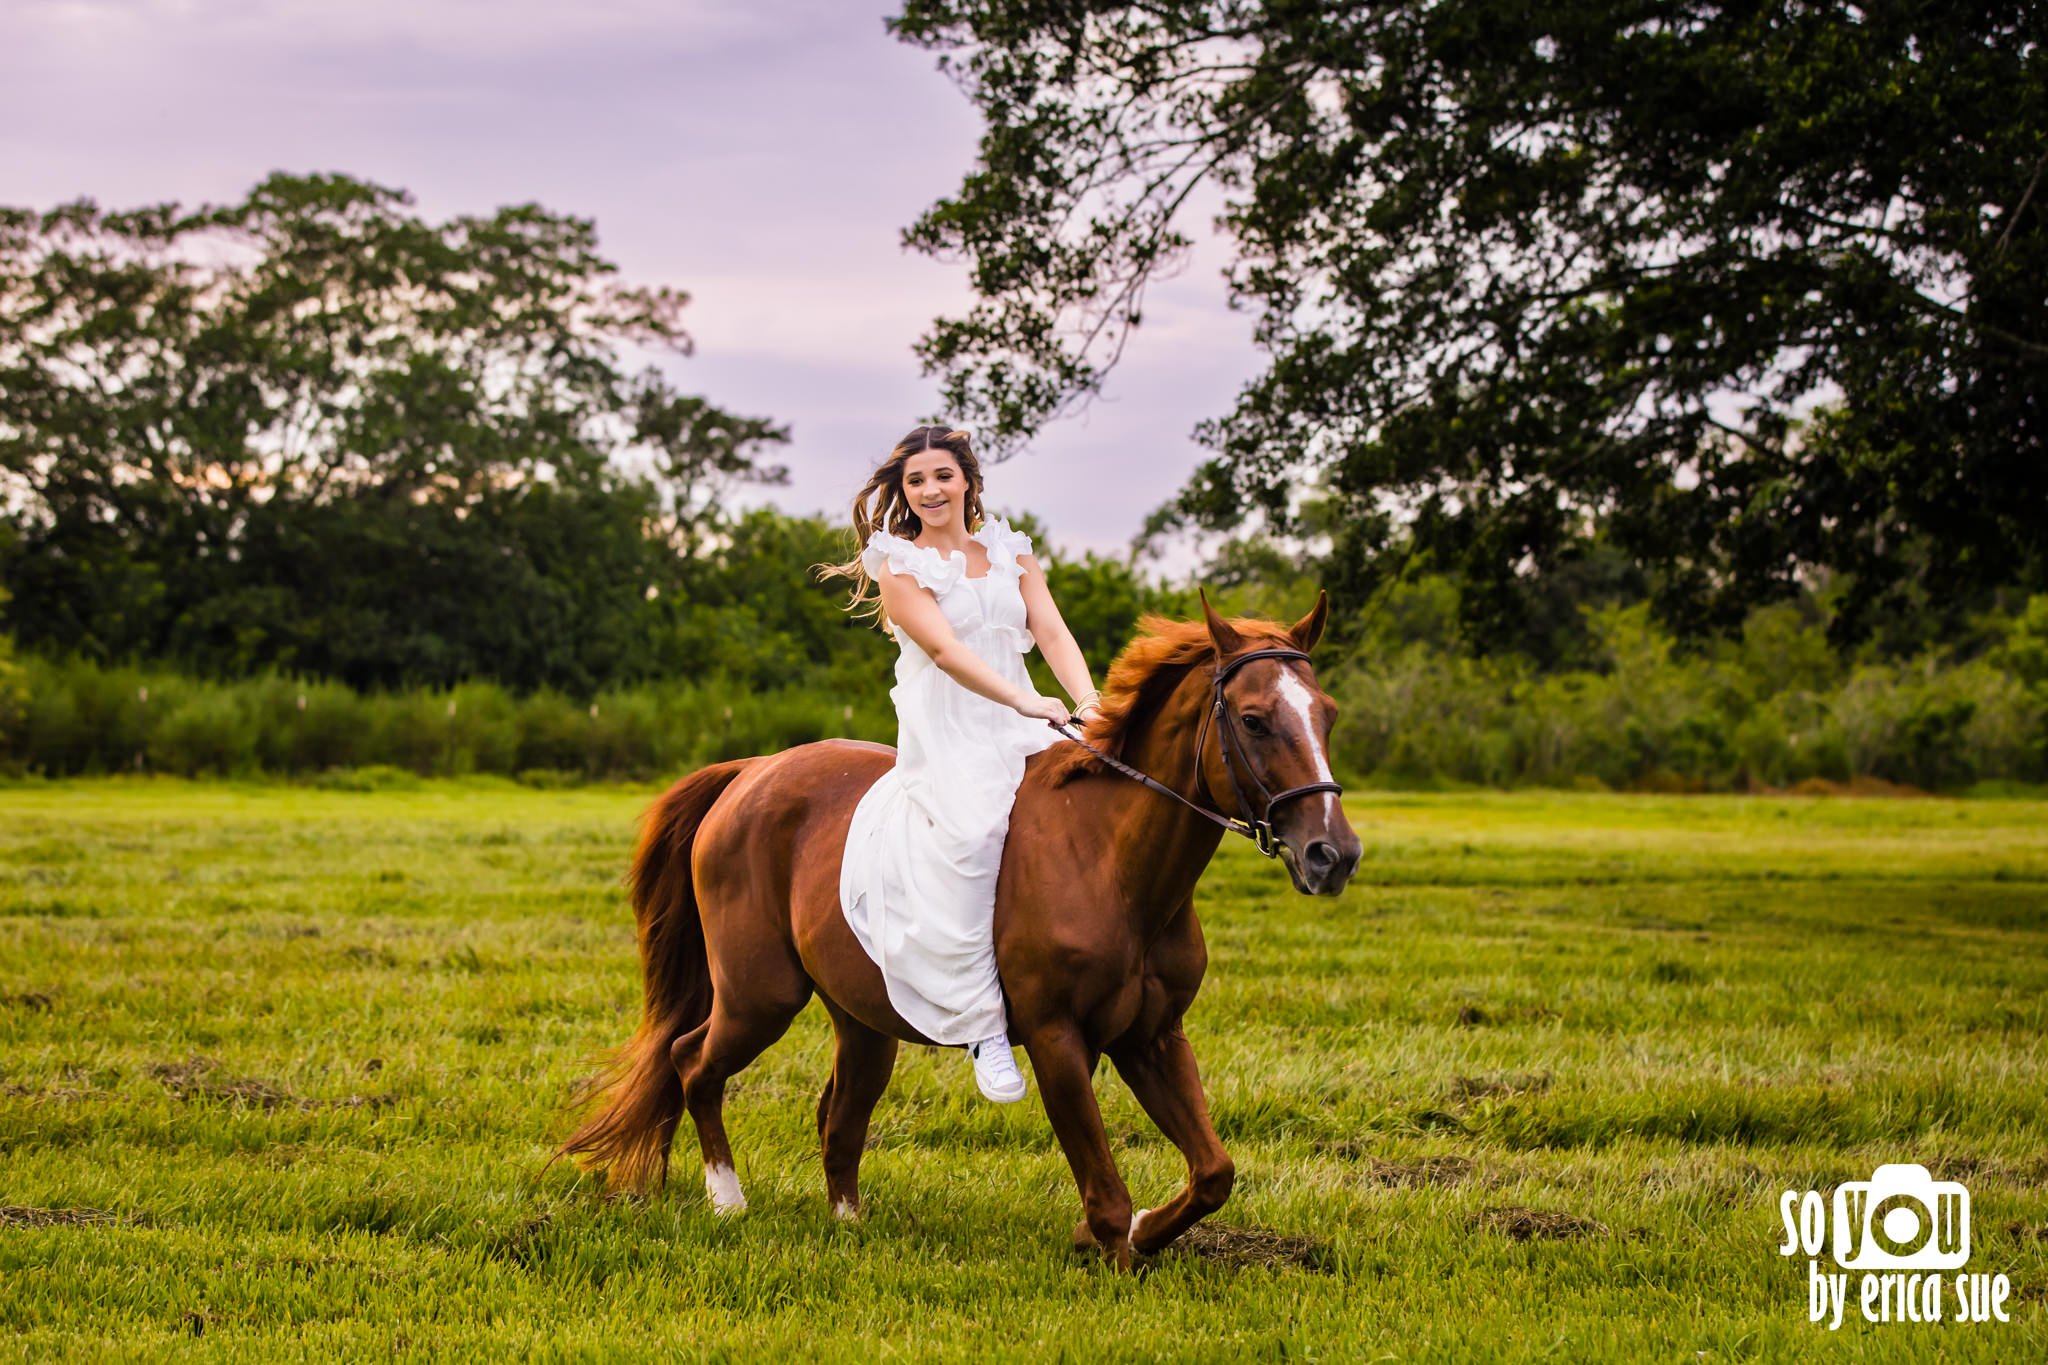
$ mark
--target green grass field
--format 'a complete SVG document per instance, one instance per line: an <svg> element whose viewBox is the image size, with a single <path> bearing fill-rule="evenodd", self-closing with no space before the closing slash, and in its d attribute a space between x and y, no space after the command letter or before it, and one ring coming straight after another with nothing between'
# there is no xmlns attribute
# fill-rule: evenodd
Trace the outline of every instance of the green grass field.
<svg viewBox="0 0 2048 1365"><path fill-rule="evenodd" d="M735 1085L727 1112L752 1208L735 1221L711 1217L686 1133L668 1193L646 1204L604 1202L590 1178L546 1162L571 1086L632 1027L638 969L620 883L645 792L444 785L381 795L147 781L0 788L0 1355L34 1358L485 1356L1149 1357L2040 1360L2048 1341L2048 803L1498 795L1353 798L1367 862L1338 901L1296 897L1281 870L1232 839L1204 883L1212 971L1189 1026L1240 1182L1210 1232L1128 1278L1068 1249L1079 1201L1039 1108L979 1101L959 1054L906 1049L863 1171L867 1218L842 1226L826 1207L811 1117L830 1053L818 1007ZM2011 1323L1812 1326L1806 1319L1806 1261L1780 1257L1779 1191L1828 1187L1907 1160L1968 1184L1974 1199L1972 1269L2012 1277ZM1133 1197L1154 1204L1179 1185L1180 1163L1106 1067L1098 1086Z"/></svg>

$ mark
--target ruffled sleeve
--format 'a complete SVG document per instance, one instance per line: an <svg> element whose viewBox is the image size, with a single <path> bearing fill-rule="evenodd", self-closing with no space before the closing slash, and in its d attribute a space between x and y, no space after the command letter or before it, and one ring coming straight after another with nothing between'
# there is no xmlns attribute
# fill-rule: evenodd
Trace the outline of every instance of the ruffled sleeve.
<svg viewBox="0 0 2048 1365"><path fill-rule="evenodd" d="M908 540L885 531L878 530L872 533L862 555L862 563L871 577L879 579L884 571L910 575L921 585L937 595L942 594L965 574L964 557L955 559L942 556L936 549L918 546Z"/></svg>
<svg viewBox="0 0 2048 1365"><path fill-rule="evenodd" d="M1020 561L1021 556L1033 553L1033 542L1028 535L1013 528L1006 520L991 516L986 521L981 533L982 540L989 553L992 573L999 573L1012 580L1021 578L1024 569Z"/></svg>

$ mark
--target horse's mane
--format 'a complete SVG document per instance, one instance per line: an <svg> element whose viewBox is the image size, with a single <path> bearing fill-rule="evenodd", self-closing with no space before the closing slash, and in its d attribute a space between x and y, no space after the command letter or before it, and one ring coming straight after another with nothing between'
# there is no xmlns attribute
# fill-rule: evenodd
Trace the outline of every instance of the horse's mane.
<svg viewBox="0 0 2048 1365"><path fill-rule="evenodd" d="M1189 667L1215 659L1215 648L1204 620L1180 621L1148 612L1139 619L1139 634L1115 657L1101 689L1100 710L1082 733L1090 744L1112 756L1128 762L1124 749L1139 718L1155 713ZM1055 745L1044 763L1042 781L1057 787L1084 773L1109 771L1098 757L1079 744ZM1294 644L1287 625L1257 618L1232 618L1228 622L1250 646Z"/></svg>

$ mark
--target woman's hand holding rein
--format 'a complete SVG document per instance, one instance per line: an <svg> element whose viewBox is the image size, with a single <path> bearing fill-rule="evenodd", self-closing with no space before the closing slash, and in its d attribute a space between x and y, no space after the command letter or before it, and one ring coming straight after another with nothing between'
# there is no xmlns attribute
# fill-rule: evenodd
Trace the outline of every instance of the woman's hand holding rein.
<svg viewBox="0 0 2048 1365"><path fill-rule="evenodd" d="M1040 719L1056 724L1067 724L1071 720L1068 708L1056 698L1031 694L1025 694L1020 696L1011 704L1018 713L1029 718Z"/></svg>
<svg viewBox="0 0 2048 1365"><path fill-rule="evenodd" d="M1025 694L1019 696L1011 705L1023 716L1063 725L1080 720L1090 712L1100 713L1099 691L1091 688L1072 711L1053 697Z"/></svg>

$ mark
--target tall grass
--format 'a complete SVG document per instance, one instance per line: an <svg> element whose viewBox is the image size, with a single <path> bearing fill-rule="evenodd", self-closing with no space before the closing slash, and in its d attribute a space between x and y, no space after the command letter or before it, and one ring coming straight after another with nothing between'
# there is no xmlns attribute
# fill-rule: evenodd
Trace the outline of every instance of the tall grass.
<svg viewBox="0 0 2048 1365"><path fill-rule="evenodd" d="M717 679L612 689L584 702L547 690L520 697L491 682L446 689L360 695L339 684L299 680L276 674L229 682L203 682L160 670L30 658L23 660L27 699L14 723L0 731L0 757L14 770L61 776L143 771L185 776L305 775L381 766L425 776L505 775L539 781L652 778L728 757L773 750L833 735L889 739L895 730L887 699L843 697L815 687L758 694Z"/></svg>
<svg viewBox="0 0 2048 1365"><path fill-rule="evenodd" d="M1684 651L1637 606L1589 611L1590 661L1545 673L1521 656L1472 657L1439 637L1383 640L1323 666L1319 680L1340 704L1332 763L1343 780L1401 788L1455 784L1686 791L1756 790L1872 780L1948 792L1979 784L2048 782L2048 597L1991 629L1992 643L1967 658L1932 652L1911 659L1842 659L1827 644L1824 625L1783 607L1756 612L1740 640ZM423 776L508 775L540 782L649 778L834 735L892 742L896 721L876 659L834 660L784 671L802 682L765 692L724 676L615 688L586 701L546 691L518 697L494 683L374 695L273 674L234 682L202 682L167 671L26 657L15 705L0 704L0 768L58 776L141 770L185 776L309 775L379 766ZM1033 658L1041 690L1058 691L1042 662Z"/></svg>
<svg viewBox="0 0 2048 1365"><path fill-rule="evenodd" d="M1581 786L1662 790L1746 790L1867 779L1951 791L1986 781L2048 781L2048 680L2030 678L2012 643L1962 661L1931 653L1911 660L1837 663L1819 626L1790 627L1781 613L1758 613L1744 639L1717 651L1684 654L1651 624L1643 607L1592 612L1599 665L1540 674L1525 658L1472 658L1420 641L1382 652L1361 651L1357 662L1323 680L1343 712L1333 740L1338 770L1389 785Z"/></svg>

